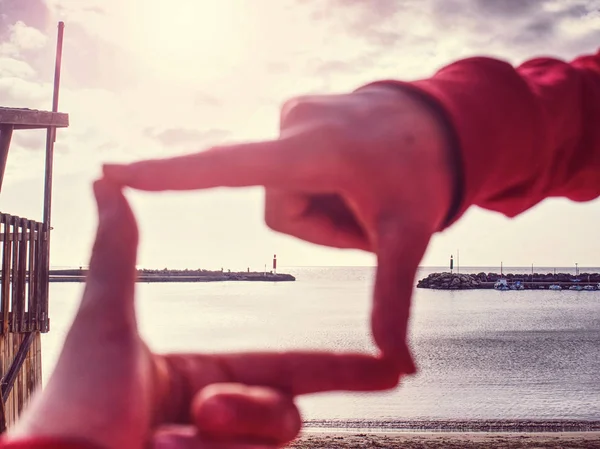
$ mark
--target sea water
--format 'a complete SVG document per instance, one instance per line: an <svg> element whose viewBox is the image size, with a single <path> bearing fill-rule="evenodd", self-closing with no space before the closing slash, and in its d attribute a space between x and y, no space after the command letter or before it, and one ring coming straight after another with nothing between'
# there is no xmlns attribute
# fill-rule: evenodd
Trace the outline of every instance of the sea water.
<svg viewBox="0 0 600 449"><path fill-rule="evenodd" d="M591 292L530 290L501 292L492 290L448 291L415 289L410 329L411 343L419 368L419 374L404 380L399 388L391 392L371 394L343 393L313 395L299 400L305 419L328 422L358 420L600 420L600 291ZM205 352L251 350L319 349L339 351L373 351L368 323L374 269L370 267L292 267L280 269L296 276L297 282L275 283L247 282L137 284L137 307L141 333L155 351ZM51 332L43 336L44 378L51 370L83 289L83 284L50 284ZM460 272L499 271L491 268L462 268ZM417 278L439 270L422 268ZM548 273L553 269L535 270Z"/></svg>

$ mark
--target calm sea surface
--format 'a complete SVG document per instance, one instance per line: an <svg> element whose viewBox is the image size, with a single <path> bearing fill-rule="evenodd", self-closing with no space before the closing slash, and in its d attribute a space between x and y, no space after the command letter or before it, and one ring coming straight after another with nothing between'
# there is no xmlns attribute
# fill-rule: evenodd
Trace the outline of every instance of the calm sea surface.
<svg viewBox="0 0 600 449"><path fill-rule="evenodd" d="M395 391L383 394L326 394L303 398L301 404L305 418L323 420L366 419L426 419L445 420L536 419L600 420L600 292L552 291L440 291L417 289L415 294L411 327L411 341L420 369L419 374L407 380ZM281 268L297 277L297 282L285 283L234 282L182 284L138 284L137 302L141 331L153 349L160 351L218 351L268 349L319 349L372 351L368 323L373 268L316 268ZM43 337L44 373L46 378L55 362L60 346L74 313L84 285L54 283L50 291L51 332ZM498 269L461 268L461 272L498 271ZM507 272L530 272L531 268L519 269L505 268ZM418 278L423 277L436 269L422 269ZM600 269L580 269L597 273Z"/></svg>

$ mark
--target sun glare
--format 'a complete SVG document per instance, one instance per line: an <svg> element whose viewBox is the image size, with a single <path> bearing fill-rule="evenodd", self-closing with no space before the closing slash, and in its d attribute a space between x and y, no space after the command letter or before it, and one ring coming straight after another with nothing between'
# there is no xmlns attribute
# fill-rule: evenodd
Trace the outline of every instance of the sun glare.
<svg viewBox="0 0 600 449"><path fill-rule="evenodd" d="M243 58L246 27L244 2L239 0L146 0L139 3L129 18L132 43L135 54L140 58L140 62L159 75L170 77L193 77L225 70L235 65Z"/></svg>

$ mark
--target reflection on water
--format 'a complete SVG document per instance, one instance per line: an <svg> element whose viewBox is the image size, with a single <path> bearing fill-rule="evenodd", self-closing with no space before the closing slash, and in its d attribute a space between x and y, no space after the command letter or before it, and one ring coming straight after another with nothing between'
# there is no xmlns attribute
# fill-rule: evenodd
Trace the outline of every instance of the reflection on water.
<svg viewBox="0 0 600 449"><path fill-rule="evenodd" d="M486 290L451 292L418 289L415 294L411 327L411 342L420 370L419 374L405 381L397 391L374 394L326 394L303 398L301 402L306 419L574 419L600 419L600 292L498 291ZM275 284L263 283L138 284L138 307L141 331L154 349L160 351L214 351L303 348L372 351L368 326L372 268L298 268L285 270L297 276L297 282ZM51 284L51 333L44 337L44 375L48 374L75 309L82 286L77 284ZM423 269L420 278L429 273Z"/></svg>

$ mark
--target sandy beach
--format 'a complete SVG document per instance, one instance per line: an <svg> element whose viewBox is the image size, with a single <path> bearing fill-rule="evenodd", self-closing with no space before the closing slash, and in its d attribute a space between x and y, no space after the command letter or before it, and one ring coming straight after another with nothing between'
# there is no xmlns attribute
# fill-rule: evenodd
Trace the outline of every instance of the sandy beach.
<svg viewBox="0 0 600 449"><path fill-rule="evenodd" d="M330 448L338 449L363 448L444 449L543 449L600 449L600 432L555 432L533 433L516 433L500 432L496 433L480 432L398 432L394 433L372 432L374 433L309 431L303 433L289 448L305 449Z"/></svg>

